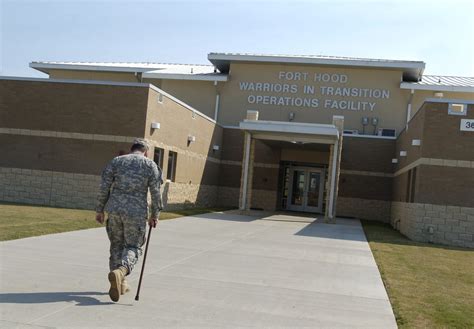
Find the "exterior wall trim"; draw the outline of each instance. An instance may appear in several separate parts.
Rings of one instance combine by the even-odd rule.
[[[267,168],[271,168],[276,169],[280,168],[280,165],[278,164],[272,164],[256,162],[254,163],[254,167]],[[240,161],[225,160],[221,160],[220,163],[226,165],[242,166],[242,162]]]
[[[138,137],[128,136],[104,135],[96,134],[91,134],[68,132],[55,131],[39,130],[21,129],[13,128],[8,128],[0,127],[0,134],[22,135],[27,136],[49,137],[74,139],[85,140],[107,141],[110,142],[124,142],[126,143],[131,142]]]
[[[225,82],[228,81],[228,76],[229,75],[225,74],[195,74],[163,73],[145,72],[142,75],[143,78],[156,79],[161,79],[184,80],[188,80],[209,81],[221,81]]]
[[[343,134],[344,137],[364,138],[375,139],[382,139],[395,140],[398,138],[394,136],[386,136],[370,135],[366,135],[360,134],[362,135],[352,134]]]
[[[441,166],[446,167],[469,168],[474,168],[474,161],[456,160],[445,159],[433,158],[419,158],[411,163],[395,172],[393,176],[395,177],[400,175],[406,172],[415,167],[422,165]]]
[[[474,104],[474,100],[463,99],[459,99],[441,98],[427,98],[426,97],[425,102],[440,103],[455,103],[470,104]],[[473,92],[474,94],[474,87],[473,89],[471,92]],[[424,104],[420,105],[423,106],[423,105]]]
[[[322,57],[300,56],[270,55],[242,54],[214,53],[208,53],[208,60],[219,68],[221,63],[224,63],[228,65],[233,61],[267,63],[309,64],[318,65],[331,65],[357,67],[384,68],[401,69],[413,79],[418,79],[422,74],[425,67],[425,63],[421,61],[386,60],[378,60],[359,58],[340,58]]]
[[[341,174],[350,175],[370,176],[379,177],[385,177],[392,178],[395,176],[391,173],[377,172],[366,171],[350,170],[341,169]]]
[[[436,91],[457,92],[474,92],[474,87],[468,86],[459,86],[437,85],[433,85],[414,83],[407,82],[403,82],[400,85],[401,90],[402,89],[419,90]]]
[[[113,65],[108,66],[86,65],[68,64],[50,63],[32,62],[28,64],[30,68],[36,69],[45,73],[47,73],[46,69],[62,69],[71,70],[94,71],[121,72],[128,72],[132,73],[137,72],[146,72],[154,69],[152,68],[134,67],[112,66]]]
[[[79,80],[59,79],[37,78],[28,77],[6,76],[0,76],[0,80],[28,81],[36,82],[57,83],[81,84],[104,85],[119,86],[142,87],[148,87],[151,85],[147,83],[133,82],[122,82],[112,81],[90,80]]]

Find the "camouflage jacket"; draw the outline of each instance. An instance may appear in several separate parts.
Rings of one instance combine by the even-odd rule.
[[[151,198],[150,216],[154,217],[158,216],[163,207],[160,190],[162,179],[161,169],[151,160],[141,154],[141,153],[138,152],[116,157],[107,165],[102,174],[102,179],[97,199],[96,210],[98,212],[106,211],[110,213],[119,214],[133,217],[148,218],[148,204],[147,199],[148,189],[150,190]]]

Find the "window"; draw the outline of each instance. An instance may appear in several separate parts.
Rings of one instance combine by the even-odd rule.
[[[176,168],[177,160],[177,153],[172,151],[169,151],[168,163],[167,172],[167,180],[169,180],[173,182],[175,181]]]
[[[453,115],[460,115],[465,116],[467,113],[467,106],[466,104],[454,103],[450,103],[449,106],[448,110],[448,114]]]
[[[163,168],[163,160],[164,150],[161,148],[159,148],[155,147],[154,152],[154,159],[153,157],[154,162],[158,165],[160,169]]]

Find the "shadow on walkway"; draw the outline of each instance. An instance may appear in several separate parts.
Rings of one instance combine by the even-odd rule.
[[[337,219],[335,224],[330,224],[322,222],[314,221],[303,228],[299,231],[294,234],[300,236],[310,237],[331,239],[342,240],[347,240],[365,242],[366,238],[362,229],[359,225],[355,225],[339,224]]]
[[[37,293],[0,293],[0,303],[32,304],[43,303],[68,302],[76,302],[78,306],[86,306],[109,305],[115,303],[109,302],[102,302],[92,296],[108,295],[107,293],[97,292],[39,292]]]

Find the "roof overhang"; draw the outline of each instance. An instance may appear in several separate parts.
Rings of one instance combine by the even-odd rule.
[[[74,70],[91,71],[114,72],[143,72],[150,71],[150,68],[136,67],[130,67],[107,65],[109,66],[85,65],[63,64],[50,63],[46,63],[30,62],[29,66],[42,72],[48,74],[50,70],[54,69],[57,70]]]
[[[404,82],[403,81],[400,85],[400,89],[419,90],[434,91],[457,92],[461,92],[474,93],[474,87],[470,86],[461,86],[439,85],[423,84]]]
[[[253,138],[258,139],[281,141],[285,141],[297,144],[315,143],[322,144],[334,144],[339,138],[339,133],[337,129],[334,125],[314,124],[290,122],[276,121],[250,120],[245,120],[239,123],[239,128],[248,132],[251,133]]]
[[[142,73],[142,78],[155,79],[161,79],[184,80],[189,80],[210,81],[228,81],[228,74],[192,74],[162,73],[158,72],[161,70],[156,71],[150,71]]]
[[[340,66],[360,67],[371,68],[396,69],[403,71],[403,79],[409,81],[419,81],[423,73],[426,64],[422,61],[383,60],[372,59],[327,57],[319,56],[296,56],[274,55],[231,54],[221,53],[208,53],[208,60],[221,72],[229,72],[231,62],[275,63],[317,65]]]
[[[129,64],[129,66],[107,65],[79,64],[48,63],[36,62],[31,62],[29,65],[30,67],[47,74],[49,74],[50,70],[65,70],[82,71],[105,72],[137,73],[141,73],[143,78],[156,79],[190,80],[209,81],[227,81],[228,79],[227,74],[213,73],[183,73],[179,72],[175,73],[165,72],[166,70],[162,68],[160,69],[140,66],[139,64]]]

